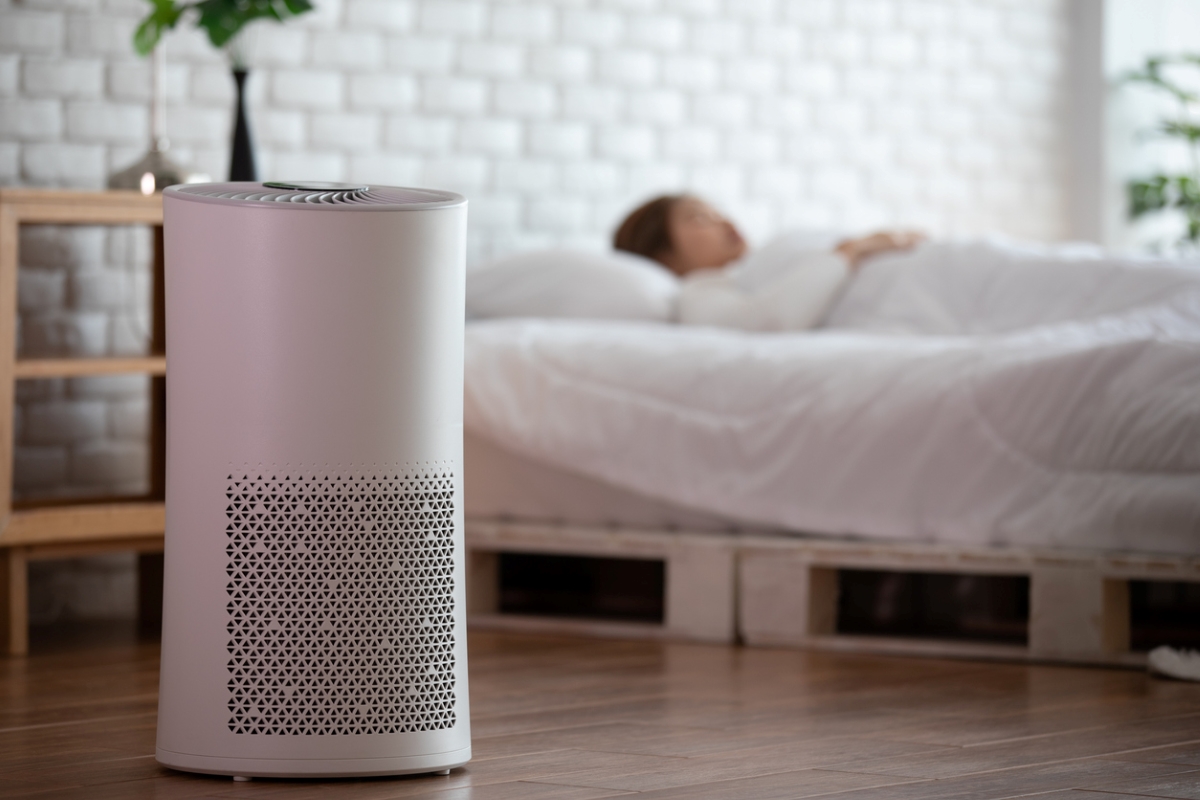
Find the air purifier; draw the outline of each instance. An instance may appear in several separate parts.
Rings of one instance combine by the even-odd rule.
[[[170,768],[242,778],[378,775],[445,771],[470,760],[462,526],[462,406],[466,200],[455,194],[431,190],[312,183],[230,183],[176,186],[164,192],[167,360],[166,549],[157,760]]]

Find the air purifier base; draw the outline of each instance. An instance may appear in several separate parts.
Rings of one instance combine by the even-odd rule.
[[[181,771],[207,774],[262,778],[340,778],[386,776],[427,773],[441,773],[464,765],[471,759],[471,747],[458,750],[419,756],[353,759],[259,759],[201,756],[156,749],[156,760],[164,766]]]

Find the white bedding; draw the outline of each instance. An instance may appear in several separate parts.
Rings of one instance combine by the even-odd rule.
[[[645,323],[531,320],[489,321],[468,325],[465,424],[472,433],[530,458],[676,504],[757,525],[818,533],[946,542],[1068,546],[1200,554],[1200,270],[1136,264],[984,244],[927,246],[912,254],[870,264],[830,314],[830,328],[814,332],[761,334]]]
[[[650,497],[516,454],[467,431],[464,437],[464,485],[469,488],[464,497],[464,511],[467,518],[491,520],[502,519],[593,527],[618,526],[635,530],[746,531],[746,524]],[[761,534],[774,531],[755,530]]]

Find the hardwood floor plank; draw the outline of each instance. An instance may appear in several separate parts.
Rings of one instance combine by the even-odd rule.
[[[1187,767],[1128,763],[1114,771],[1109,763],[1095,758],[1070,762],[1004,770],[940,779],[921,780],[880,789],[873,788],[832,794],[830,800],[1001,800],[1097,784],[1098,780],[1119,780],[1138,777],[1154,777],[1187,771]],[[1121,800],[1120,796],[1112,796],[1107,800]]]
[[[60,725],[73,725],[89,719],[102,719],[156,711],[157,705],[157,693],[128,696],[102,697],[89,702],[83,699],[76,701],[32,708],[15,704],[11,707],[0,708],[0,734],[15,730]]]
[[[637,794],[638,800],[732,800],[797,800],[865,787],[894,787],[905,783],[904,779],[890,778],[884,776],[811,770],[800,770],[746,778],[693,784]]]
[[[1200,741],[1193,741],[1183,744],[1169,745],[1160,747],[1148,748],[1111,757],[1119,760],[1189,765],[1200,766]],[[1196,734],[1200,738],[1200,730]]]
[[[727,751],[713,755],[672,759],[641,770],[625,764],[607,765],[571,773],[554,780],[571,785],[645,792],[756,777],[782,772],[794,772],[821,766],[837,765],[873,754],[921,753],[948,749],[880,740],[839,738],[791,743],[750,749]]]
[[[856,763],[854,771],[896,775],[917,778],[941,778],[1090,757],[1119,754],[1141,748],[1180,743],[1195,737],[1200,721],[1200,715],[1190,715],[1160,720],[1145,721],[1123,725],[1111,725],[1057,734],[961,748],[952,760],[939,753],[865,760]]]
[[[790,740],[786,734],[768,733],[735,737],[721,729],[622,723],[612,723],[476,739],[473,744],[481,758],[542,751],[559,747],[583,748],[630,754],[686,757],[730,750],[732,741],[743,747],[781,743]]]
[[[594,800],[601,798],[631,796],[627,792],[521,781],[510,781],[501,783],[459,786],[448,789],[446,778],[409,778],[381,779],[370,782],[346,781],[332,782],[328,781],[312,782],[302,786],[297,782],[290,783],[286,797],[298,800],[324,800],[329,797],[362,800],[420,799],[439,800],[574,800]],[[248,784],[240,784],[228,794],[204,795],[225,800],[235,797],[240,798],[265,796],[262,791],[269,781],[255,781]]]
[[[1095,790],[1112,793],[1141,795],[1182,800],[1200,800],[1200,770],[1150,778],[1140,778],[1114,782],[1109,781],[1090,787]]]
[[[95,786],[112,783],[161,777],[164,771],[154,760],[153,753],[133,757],[108,755],[100,758],[83,758],[64,764],[54,765],[55,779],[74,785]],[[37,763],[8,773],[5,777],[29,781],[35,781],[46,773],[46,763]]]
[[[74,788],[71,784],[42,776],[33,781],[21,780],[4,775],[3,780],[0,784],[0,798],[23,798],[51,792],[65,791]]]
[[[650,770],[672,759],[569,749],[560,749],[545,752],[502,758],[475,760],[446,776],[424,776],[338,781],[298,781],[262,780],[254,782],[253,793],[256,798],[286,798],[309,797],[304,791],[311,791],[313,798],[323,791],[336,790],[339,800],[385,800],[392,798],[423,796],[425,792],[476,788],[542,778],[549,780],[591,769],[613,769]],[[243,791],[239,783],[223,795],[240,796]]]
[[[1129,795],[1125,794],[1117,795],[1108,793],[1074,789],[1049,792],[1039,792],[1034,794],[1018,795],[1011,800],[1018,800],[1018,798],[1027,798],[1039,800],[1138,800],[1148,796],[1140,795]]]
[[[171,777],[171,778],[158,777],[149,779],[123,781],[97,785],[85,785],[53,790],[42,794],[22,795],[23,800],[40,800],[41,796],[51,797],[55,800],[160,800],[165,797],[174,800],[190,800],[194,798],[215,797],[216,780]]]
[[[889,729],[886,735],[902,737],[906,741],[963,746],[997,746],[1025,740],[1031,740],[1096,730],[1132,723],[1141,723],[1169,716],[1192,716],[1192,712],[1169,715],[1138,703],[1091,704],[1055,709],[1046,709],[1002,715],[966,718],[931,717]]]
[[[795,798],[820,794],[842,800],[988,800],[1031,796],[1064,800],[1115,800],[1137,796],[1192,798],[1191,783],[1200,779],[1200,685],[1155,680],[1139,672],[824,653],[656,642],[614,642],[488,632],[472,635],[469,643],[475,759],[450,775],[331,781],[261,780],[245,783],[166,770],[154,762],[158,649],[128,636],[35,639],[32,657],[0,660],[0,798],[244,798],[292,800],[390,800],[394,798],[577,800],[630,795],[648,798]]]
[[[15,731],[0,735],[0,750],[11,770],[23,762],[42,764],[52,763],[66,753],[88,753],[104,755],[112,754],[116,757],[152,754],[154,747],[156,714],[151,712],[107,720],[93,721],[71,726],[58,726]]]
[[[630,793],[524,782],[507,783],[440,791],[414,796],[431,800],[596,800],[600,798],[621,797],[631,797]]]

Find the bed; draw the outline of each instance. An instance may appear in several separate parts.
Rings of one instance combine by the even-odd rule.
[[[761,332],[669,324],[661,319],[495,318],[468,324],[465,398],[467,515],[478,540],[494,550],[526,535],[540,543],[629,531],[650,541],[722,544],[734,607],[719,634],[767,642],[834,640],[829,614],[830,572],[844,564],[1017,571],[1035,576],[1028,652],[1091,659],[1124,657],[1121,586],[1132,577],[1153,574],[1200,581],[1200,269],[1188,264],[1109,258],[1090,248],[1044,248],[996,241],[944,243],[870,264],[835,301],[817,330]],[[712,565],[688,597],[714,582]]]

